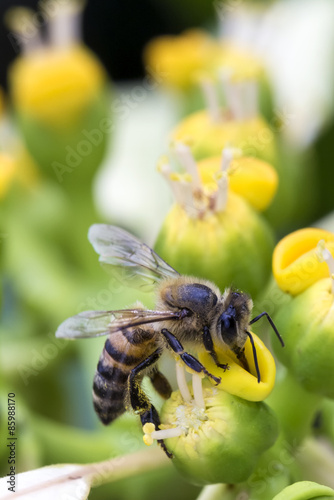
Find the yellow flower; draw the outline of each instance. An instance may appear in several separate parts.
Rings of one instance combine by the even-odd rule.
[[[14,63],[10,71],[11,93],[16,110],[34,117],[43,122],[61,127],[78,119],[90,103],[94,102],[96,94],[102,90],[106,80],[106,75],[100,63],[88,49],[78,45],[64,49],[43,49],[26,56],[19,57]]]
[[[243,198],[254,208],[259,211],[264,211],[270,204],[276,192],[278,184],[278,176],[275,170],[268,163],[253,157],[240,156],[232,160],[228,172],[228,176],[229,186],[232,191]],[[213,191],[217,189],[216,184],[217,173],[221,170],[221,156],[207,158],[198,162],[198,167],[201,179],[203,184]]]
[[[250,370],[249,372],[241,365],[231,350],[218,351],[219,362],[223,364],[228,364],[229,368],[225,373],[221,368],[217,367],[212,358],[206,351],[199,354],[199,359],[209,372],[214,375],[221,378],[221,382],[218,387],[223,390],[229,393],[249,401],[262,401],[270,394],[274,387],[276,371],[275,362],[270,352],[258,336],[252,333],[256,350],[261,378],[260,384],[258,382],[252,348],[249,338],[247,340],[245,346],[245,354]]]
[[[273,273],[277,283],[282,290],[292,295],[297,295],[301,293],[317,281],[328,276],[328,268],[325,262],[320,262],[318,256],[317,245],[322,239],[326,244],[327,249],[334,255],[334,234],[324,230],[315,228],[307,228],[299,230],[288,235],[279,242],[274,251],[273,258]]]
[[[164,439],[168,450],[173,454],[173,462],[176,467],[187,479],[196,484],[204,484],[221,482],[236,483],[246,480],[253,470],[259,456],[275,442],[278,432],[276,419],[273,413],[262,401],[267,397],[273,388],[275,379],[275,363],[270,353],[257,336],[253,334],[262,381],[258,384],[251,345],[247,342],[245,346],[245,356],[250,368],[250,372],[240,366],[239,361],[228,351],[217,351],[220,362],[229,364],[229,370],[225,371],[215,365],[208,353],[201,353],[199,359],[211,373],[221,378],[221,383],[216,387],[205,378],[202,386],[200,374],[193,373],[192,387],[180,386],[180,391],[173,392],[162,408],[160,430],[155,430],[154,424],[144,424],[144,443],[151,445],[155,439]]]
[[[277,184],[277,176],[271,167],[263,162],[241,157],[233,160],[234,149],[228,148],[224,149],[222,157],[195,162],[188,147],[183,144],[177,144],[175,150],[186,172],[179,173],[172,170],[166,158],[161,161],[159,168],[170,185],[176,200],[164,222],[155,245],[156,251],[179,272],[209,279],[217,284],[222,290],[232,284],[255,296],[261,291],[266,284],[270,272],[271,258],[274,242],[270,228],[256,210],[264,208],[274,194]]]
[[[273,133],[269,126],[261,116],[254,116],[246,117],[243,119],[236,119],[228,113],[224,115],[223,110],[219,111],[221,114],[219,119],[215,121],[207,110],[203,110],[190,115],[177,125],[170,135],[173,142],[184,142],[189,145],[196,159],[200,159],[221,154],[223,148],[229,146],[240,148],[244,156],[256,156],[265,160],[271,163],[275,163],[276,157],[276,141]]]
[[[180,35],[176,36],[164,36],[157,38],[150,42],[146,48],[144,55],[145,61],[148,67],[153,69],[158,68],[165,75],[162,83],[167,86],[178,88],[185,90],[195,83],[200,72],[202,72],[211,65],[216,56],[218,48],[217,43],[208,35],[203,31],[196,29],[186,31]]]
[[[273,272],[278,285],[291,298],[277,312],[274,319],[276,326],[286,340],[286,349],[279,349],[275,340],[273,345],[276,353],[281,362],[286,366],[297,380],[307,391],[328,397],[334,398],[334,366],[333,362],[334,340],[334,240],[334,235],[327,231],[315,228],[307,228],[292,233],[281,240],[274,251],[273,260]]]
[[[204,31],[197,29],[190,29],[177,36],[162,36],[152,40],[147,46],[144,53],[145,62],[149,68],[159,68],[165,75],[163,85],[187,91],[191,86],[198,84],[203,77],[209,77],[218,83],[220,72],[228,72],[230,78],[234,81],[257,80],[261,79],[264,75],[263,65],[259,59],[249,51],[243,50],[228,42],[223,42],[213,38]]]

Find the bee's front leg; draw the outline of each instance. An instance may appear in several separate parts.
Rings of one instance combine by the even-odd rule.
[[[220,378],[213,375],[209,372],[206,369],[195,357],[185,351],[182,345],[176,337],[170,332],[166,329],[162,329],[161,332],[167,342],[169,346],[175,353],[179,355],[182,361],[192,370],[197,373],[206,375],[215,381],[217,385],[221,382]]]
[[[204,346],[206,350],[211,356],[218,367],[223,369],[225,371],[229,369],[229,365],[227,363],[225,364],[219,363],[217,354],[214,349],[214,346],[209,328],[205,325],[203,332],[203,340]]]

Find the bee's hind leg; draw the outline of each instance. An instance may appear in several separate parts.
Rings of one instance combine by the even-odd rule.
[[[159,428],[161,422],[156,408],[152,405],[149,399],[141,387],[140,381],[139,377],[142,371],[154,364],[161,356],[161,350],[157,348],[157,350],[131,370],[128,380],[128,392],[131,406],[136,413],[139,413],[143,427],[149,428],[149,435],[153,433],[158,434],[157,437],[152,438],[152,443],[154,438],[156,439],[168,457],[172,459],[172,454],[168,451],[163,439],[159,439],[158,436],[160,431]],[[151,444],[148,439],[144,440],[147,444]],[[151,423],[151,426],[146,425]]]
[[[160,419],[158,413],[156,409],[152,404],[151,408],[140,415],[141,421],[143,427],[144,433],[145,431],[145,425],[147,429],[146,423],[147,424],[153,424],[155,428],[155,429],[159,429],[160,423]],[[173,454],[169,452],[165,444],[163,439],[157,439],[158,444],[159,444],[168,457],[169,458],[173,458]],[[157,432],[162,432],[160,431],[154,431]]]

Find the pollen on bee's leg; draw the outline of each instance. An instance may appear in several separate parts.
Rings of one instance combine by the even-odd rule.
[[[317,257],[320,262],[326,262],[326,263],[328,267],[332,285],[332,293],[334,296],[334,259],[330,251],[326,247],[325,242],[324,240],[320,240],[317,245],[316,252]]]
[[[205,409],[205,405],[203,393],[202,382],[202,378],[203,378],[202,374],[193,373],[192,378],[192,382],[194,399],[195,405],[200,408]]]
[[[188,387],[185,376],[185,372],[183,364],[177,360],[176,365],[176,374],[177,382],[180,393],[182,397],[185,402],[191,402],[191,395],[189,390]]]

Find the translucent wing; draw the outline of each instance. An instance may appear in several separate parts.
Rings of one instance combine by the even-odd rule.
[[[178,276],[180,274],[166,263],[154,250],[126,231],[115,226],[102,224],[95,224],[89,228],[88,238],[95,250],[100,256],[99,260],[107,270],[113,274],[117,279],[128,286],[138,287],[143,288],[148,291],[153,289],[156,284],[161,280],[166,278]]]
[[[182,318],[182,312],[160,311],[137,309],[126,309],[128,310],[104,311],[88,311],[82,312],[75,316],[69,318],[62,323],[58,328],[56,332],[56,337],[68,338],[71,339],[96,337],[111,334],[125,328],[133,327],[156,322],[170,320],[176,320]]]

